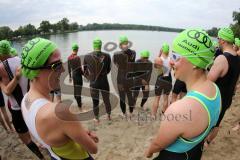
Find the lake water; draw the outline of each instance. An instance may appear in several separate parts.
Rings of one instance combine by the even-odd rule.
[[[103,42],[103,52],[107,52],[104,48],[108,42],[112,42],[116,43],[117,46],[118,44],[118,40],[120,35],[126,35],[131,43],[132,41],[132,46],[131,48],[137,52],[137,58],[139,58],[139,54],[141,50],[149,50],[151,53],[150,59],[153,60],[158,54],[162,44],[165,42],[169,44],[170,45],[170,47],[175,36],[176,38],[177,33],[169,32],[146,31],[128,31],[122,30],[124,31],[88,31],[71,33],[63,34],[51,35],[44,38],[46,38],[51,40],[57,44],[62,54],[63,61],[65,61],[69,55],[72,51],[71,50],[72,43],[77,43],[79,46],[79,50],[78,55],[84,55],[87,53],[92,51],[92,43],[93,39],[97,36],[101,38]],[[21,41],[13,42],[13,45],[18,51],[20,54],[23,46],[27,41],[28,40],[23,40]],[[119,50],[118,46],[116,49],[109,52],[112,55],[115,51]],[[112,45],[108,45],[109,49],[115,47]]]

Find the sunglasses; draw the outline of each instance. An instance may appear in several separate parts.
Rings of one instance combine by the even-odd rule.
[[[175,53],[171,53],[170,55],[170,59],[174,61],[175,62],[179,60],[179,59],[183,57],[184,56],[182,56],[179,54]]]
[[[58,61],[54,62],[48,65],[39,67],[29,67],[24,65],[22,66],[31,70],[47,69],[54,71],[58,71],[62,69],[63,67],[63,62],[61,61]]]

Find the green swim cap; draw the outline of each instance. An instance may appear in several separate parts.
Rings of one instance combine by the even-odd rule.
[[[221,28],[218,32],[218,37],[228,42],[233,43],[234,43],[234,34],[232,30],[228,27],[224,27],[226,28]]]
[[[10,54],[13,56],[18,56],[17,51],[16,49],[12,47],[10,51]]]
[[[212,47],[212,42],[210,37],[204,30],[197,28],[192,28],[194,29],[189,29],[185,30],[179,34],[178,35],[174,40],[173,43],[173,51],[183,56],[195,66],[199,67],[200,68],[205,69],[210,65],[213,63],[214,51],[214,47]]]
[[[28,68],[28,67],[35,68],[41,67],[46,63],[48,59],[51,55],[57,48],[56,44],[49,40],[41,38],[35,38],[31,40],[27,42],[28,43],[24,45],[22,53],[22,57],[21,61],[22,67],[22,74],[26,77],[31,80],[36,77],[39,73],[39,70],[33,70]]]
[[[240,47],[240,39],[239,38],[235,38],[235,45],[239,47]]]
[[[1,40],[0,43],[0,55],[6,55],[10,54],[11,46],[9,41],[5,40]]]
[[[72,46],[72,50],[74,51],[78,50],[79,47],[77,43],[74,43]]]
[[[163,52],[164,53],[168,53],[169,51],[169,45],[167,43],[163,43],[162,48],[161,48]]]
[[[123,43],[128,43],[128,39],[127,36],[121,36],[120,35],[119,40],[120,45]]]
[[[93,48],[96,49],[101,49],[102,45],[102,42],[100,38],[96,37],[93,41]]]
[[[148,50],[144,50],[140,52],[141,57],[146,58],[148,58],[150,56],[150,52]]]

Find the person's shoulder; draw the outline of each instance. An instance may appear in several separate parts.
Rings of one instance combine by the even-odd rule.
[[[115,54],[114,55],[124,54],[123,53],[122,51],[117,51],[113,53]]]
[[[77,120],[76,115],[71,112],[71,101],[66,100],[59,103],[52,102],[48,101],[50,102],[46,104],[45,105],[41,110],[41,119],[45,121],[52,121],[54,123],[60,123],[64,121],[75,121]]]
[[[217,56],[215,60],[214,61],[215,64],[223,64],[227,63],[227,59],[225,55],[224,54],[220,54],[222,55]],[[219,65],[219,67],[222,66],[224,65]]]
[[[103,52],[101,53],[105,56],[110,57],[110,54],[105,52]]]
[[[136,51],[132,49],[129,49],[130,51],[136,53]]]

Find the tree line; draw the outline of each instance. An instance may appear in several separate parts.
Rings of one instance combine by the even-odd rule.
[[[80,25],[76,22],[70,23],[70,22],[67,18],[63,18],[63,19],[57,22],[52,24],[48,21],[47,20],[43,20],[38,28],[31,24],[28,24],[24,26],[20,26],[19,28],[13,31],[10,27],[6,26],[4,26],[0,27],[0,40],[5,39],[12,40],[24,37],[31,36],[41,35],[52,34],[62,33],[78,31],[83,31],[104,30],[142,30],[159,31],[176,32],[180,32],[184,29],[178,28],[171,28],[158,26],[142,25],[127,24],[123,24],[113,23],[115,24],[107,23],[100,24],[96,23],[88,24],[84,26]],[[240,12],[234,11],[232,15],[234,24],[229,24],[232,29],[236,37],[240,37]],[[213,27],[213,28],[207,31],[210,36],[217,37],[217,35],[219,28],[215,27]]]
[[[24,26],[21,26],[17,29],[13,31],[10,27],[6,26],[4,26],[0,27],[0,40],[5,39],[10,39],[8,40],[29,36],[41,35],[48,34],[52,34],[68,32],[78,31],[79,27],[78,23],[77,22],[69,23],[69,21],[67,18],[63,18],[63,19],[59,21],[56,23],[52,24],[48,21],[45,20],[41,22],[39,27],[37,28],[33,25],[32,24],[28,24]]]
[[[54,24],[52,24],[48,21],[47,20],[43,20],[38,28],[31,24],[28,24],[24,26],[21,26],[17,29],[13,31],[10,27],[6,26],[4,26],[0,27],[0,40],[5,39],[12,40],[24,37],[31,36],[40,35],[53,34],[70,32],[79,31],[83,31],[104,30],[140,30],[161,31],[176,32],[180,32],[184,29],[176,28],[172,28],[157,26],[138,25],[128,24],[122,24],[114,23],[116,24],[106,23],[100,24],[96,23],[88,24],[84,26],[82,25],[78,25],[78,23],[77,22],[69,23],[69,20],[66,18],[64,18],[58,22]]]
[[[238,37],[239,39],[240,35],[240,12],[234,11],[232,14],[233,22],[235,23],[231,24],[230,25],[230,26],[234,33],[235,37]],[[210,36],[217,37],[217,34],[220,28],[214,27],[212,29],[208,30],[208,33]]]

